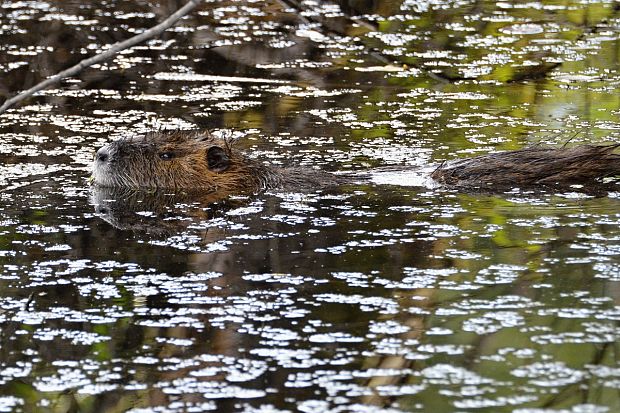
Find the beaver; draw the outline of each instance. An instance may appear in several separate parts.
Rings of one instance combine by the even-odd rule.
[[[227,194],[254,193],[267,189],[280,188],[298,189],[330,186],[342,183],[345,179],[333,174],[308,168],[281,168],[270,166],[249,157],[234,147],[229,140],[217,138],[209,133],[198,133],[178,132],[168,133],[156,132],[140,137],[119,139],[99,149],[95,156],[92,179],[95,184],[106,187],[149,188],[189,191],[217,192]]]
[[[221,195],[252,193],[277,188],[298,190],[321,188],[358,181],[365,176],[340,175],[307,168],[282,168],[268,165],[249,157],[225,139],[217,138],[208,133],[175,132],[171,133],[155,132],[142,137],[120,139],[101,148],[96,153],[92,178],[96,185],[107,187],[145,188],[190,191],[216,192]],[[549,148],[535,146],[517,150],[501,152],[443,163],[430,173],[432,180],[448,188],[499,191],[510,188],[547,187],[568,187],[572,185],[598,185],[604,177],[620,174],[620,155],[613,152],[620,144],[602,146],[592,145],[581,145],[570,148]]]

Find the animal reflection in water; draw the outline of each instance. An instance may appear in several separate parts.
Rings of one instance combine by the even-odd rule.
[[[215,137],[208,133],[195,133],[183,132],[165,133],[157,132],[141,137],[116,140],[98,150],[94,162],[92,180],[97,187],[148,189],[159,189],[208,194],[214,199],[240,194],[250,194],[271,189],[302,191],[338,186],[343,184],[373,181],[377,175],[394,171],[399,168],[377,169],[356,174],[335,174],[308,168],[295,167],[283,168],[269,165],[249,157],[226,140]],[[428,180],[441,187],[467,191],[503,192],[512,188],[561,190],[580,184],[585,192],[605,184],[603,179],[620,174],[620,155],[614,152],[620,144],[603,146],[583,145],[567,148],[551,148],[535,146],[513,151],[500,152],[444,163],[426,173]]]
[[[117,229],[127,230],[155,235],[170,235],[179,233],[199,221],[207,221],[217,216],[221,216],[225,211],[238,206],[244,205],[246,199],[234,199],[223,200],[219,197],[212,197],[207,194],[198,198],[194,195],[171,193],[162,190],[148,191],[137,189],[93,186],[90,200],[94,207],[97,215]]]

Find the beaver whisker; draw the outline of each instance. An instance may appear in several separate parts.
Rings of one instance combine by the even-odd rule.
[[[137,180],[126,171],[123,172],[125,173],[120,174],[118,177],[119,182],[122,182],[122,186],[133,188],[136,188],[140,186]]]

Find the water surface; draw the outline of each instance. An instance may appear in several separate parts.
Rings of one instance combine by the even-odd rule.
[[[427,168],[444,160],[540,144],[544,145],[619,142],[618,7],[611,1],[514,2],[406,0],[393,2],[303,2],[298,10],[281,2],[208,1],[163,36],[121,53],[0,116],[0,411],[14,412],[504,412],[612,412],[620,409],[618,347],[620,311],[620,191],[595,198],[581,192],[547,193],[464,194],[428,185],[412,185],[412,174],[385,174],[373,182],[308,192],[272,192],[209,203],[170,194],[125,194],[95,190],[86,184],[94,151],[110,140],[157,130],[211,130],[239,137],[239,145],[263,162],[353,173],[379,167]],[[104,48],[153,26],[181,3],[38,1],[0,2],[0,95],[10,96]]]

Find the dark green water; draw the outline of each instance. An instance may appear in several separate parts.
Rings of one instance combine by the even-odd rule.
[[[487,2],[489,1],[430,1],[304,2],[298,11],[278,1],[208,1],[166,34],[72,78],[0,116],[0,412],[438,412],[599,413],[620,411],[620,192],[597,198],[578,193],[513,192],[494,196],[465,194],[423,185],[408,174],[384,175],[379,182],[305,193],[274,192],[209,204],[172,196],[128,196],[94,190],[86,184],[94,151],[108,141],[155,130],[208,129],[241,136],[240,145],[267,163],[348,171],[395,165],[418,168],[449,159],[542,143],[548,145],[620,142],[619,7],[610,1]],[[34,1],[0,3],[0,95],[10,96],[98,51],[156,24],[183,3]]]

